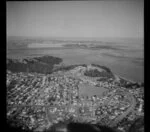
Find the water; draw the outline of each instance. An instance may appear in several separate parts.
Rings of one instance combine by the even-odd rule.
[[[35,49],[20,49],[8,50],[7,53],[7,57],[12,58],[20,58],[30,56],[28,57],[35,56],[46,55],[50,55],[62,58],[64,63],[67,64],[88,64],[95,63],[97,64],[106,66],[111,69],[113,73],[117,74],[126,78],[134,81],[138,81],[143,82],[144,80],[144,62],[143,51],[143,47],[142,45],[137,43],[133,43],[133,44],[115,45],[113,46],[118,47],[120,46],[121,48],[116,50],[110,49],[93,49],[95,50],[88,49],[74,49],[76,48],[69,49],[55,48]]]

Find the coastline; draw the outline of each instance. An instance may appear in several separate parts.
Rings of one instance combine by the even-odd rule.
[[[128,79],[119,75],[113,74],[119,77],[120,78],[132,83],[137,83],[135,81]]]

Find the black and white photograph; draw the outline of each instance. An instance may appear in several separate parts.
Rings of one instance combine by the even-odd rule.
[[[144,132],[144,0],[94,0],[82,1],[7,1],[6,4],[6,118],[7,126],[11,131],[20,132]]]

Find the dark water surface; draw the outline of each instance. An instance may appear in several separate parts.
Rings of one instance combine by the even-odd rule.
[[[134,81],[144,81],[144,64],[143,53],[143,49],[135,47],[135,48],[131,46],[129,48],[127,47],[123,49],[118,50],[114,50],[110,49],[109,50],[105,49],[93,49],[95,50],[89,49],[80,49],[74,48],[70,49],[54,48],[34,49],[21,49],[7,50],[7,57],[12,58],[20,58],[37,56],[46,55],[50,55],[62,58],[64,63],[67,64],[86,64],[95,63],[100,65],[104,65],[110,68],[114,73]]]

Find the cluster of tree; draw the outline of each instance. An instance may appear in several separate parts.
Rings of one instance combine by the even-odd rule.
[[[120,86],[128,88],[138,88],[143,86],[143,82],[141,85],[136,82],[135,83],[131,83],[121,78],[120,81]]]
[[[59,67],[56,69],[54,70],[57,71],[66,71],[71,70],[79,66],[87,67],[86,66],[86,64],[78,64],[80,65],[75,65],[63,66]]]
[[[33,130],[31,130],[27,127],[28,126],[24,124],[26,123],[24,123],[19,120],[19,122],[16,118],[15,120],[13,119],[9,119],[8,118],[7,122],[6,126],[7,124],[6,130],[13,132],[33,132]],[[23,128],[24,125],[24,130]]]
[[[8,88],[10,90],[14,88],[17,83],[17,81],[16,80],[12,80],[9,85]]]
[[[120,79],[120,85],[123,86],[127,86],[127,81],[121,78]],[[129,85],[130,85],[130,84],[129,83]]]
[[[108,81],[108,79],[103,77],[104,78],[100,78],[96,80],[102,82]]]
[[[142,117],[140,117],[136,119],[129,129],[129,132],[144,132],[144,118]]]
[[[111,73],[112,73],[110,69],[104,66],[101,66],[97,64],[91,64],[91,65],[105,70],[106,72]]]
[[[49,56],[43,56],[41,57],[35,57],[34,59],[38,60],[40,62],[47,63],[45,64],[51,65],[58,64],[62,62],[62,59],[57,57]]]
[[[60,64],[58,63],[62,62],[62,59],[60,58],[49,56],[45,56],[41,57],[37,57],[29,60],[30,59],[26,59],[22,60],[27,62],[25,63],[23,63],[18,61],[14,61],[10,59],[9,60],[7,64],[7,69],[13,72],[35,72],[40,73],[49,74],[53,72],[53,68],[55,64]]]
[[[52,105],[54,101],[55,103],[56,99],[54,96],[52,96],[47,99],[47,100],[50,105]]]
[[[101,72],[96,69],[92,70],[86,70],[84,73],[85,76],[94,77],[101,77],[112,78],[113,76],[114,75],[108,72],[103,71]]]

